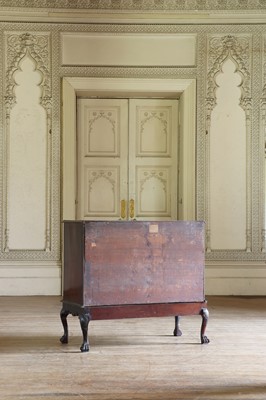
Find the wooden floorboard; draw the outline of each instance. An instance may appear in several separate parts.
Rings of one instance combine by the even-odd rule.
[[[0,399],[33,400],[43,399],[48,400],[130,400],[241,400],[266,400],[266,297],[207,297],[210,316],[206,331],[210,344],[200,345],[201,316],[186,316],[181,319],[182,337],[173,337],[174,320],[170,317],[158,318],[91,321],[89,329],[90,353],[81,353],[79,349],[82,341],[78,318],[69,316],[69,344],[63,345],[58,341],[63,332],[59,316],[61,305],[59,297],[0,297],[1,314],[0,325]]]

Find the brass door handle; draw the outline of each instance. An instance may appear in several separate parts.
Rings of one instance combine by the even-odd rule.
[[[135,215],[135,208],[134,199],[130,199],[129,206],[129,215],[131,219],[133,219]]]
[[[124,200],[121,200],[120,207],[120,213],[121,219],[125,219],[126,217],[126,200],[122,199]]]

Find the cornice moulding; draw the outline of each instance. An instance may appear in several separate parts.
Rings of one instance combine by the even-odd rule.
[[[102,23],[133,24],[150,24],[154,23],[163,24],[255,24],[266,24],[266,10],[260,10],[260,12],[249,13],[245,12],[233,12],[229,13],[211,12],[162,12],[154,11],[147,12],[118,10],[108,12],[101,10],[48,10],[40,9],[30,10],[1,10],[0,6],[0,22],[22,22],[67,23]]]
[[[168,1],[160,0],[94,0],[23,0],[0,0],[0,7],[8,9],[16,8],[25,9],[33,8],[46,9],[70,9],[105,10],[121,10],[119,9],[129,10],[148,11],[146,10],[165,11],[169,10],[176,11],[194,11],[192,10],[209,11],[214,10],[225,11],[244,10],[248,11],[257,10],[266,10],[266,4],[265,0],[177,0],[166,0]]]

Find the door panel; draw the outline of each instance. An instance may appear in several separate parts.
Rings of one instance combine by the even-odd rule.
[[[104,99],[78,99],[78,156],[77,219],[96,220],[139,219],[144,220],[177,219],[177,101],[171,100],[138,99],[134,100]]]
[[[127,100],[78,99],[78,106],[77,116],[78,126],[78,176],[77,201],[77,219],[96,219],[100,220],[119,219],[121,212],[120,208],[122,199],[127,197],[127,184],[128,124],[128,104]]]
[[[129,105],[130,114],[129,123],[129,194],[130,198],[134,204],[134,219],[148,220],[155,219],[159,220],[164,219],[177,219],[177,125],[178,120],[177,107],[177,101],[173,100],[137,99],[131,99]]]
[[[138,218],[148,217],[157,219],[163,217],[164,219],[167,217],[171,217],[171,206],[170,176],[170,168],[142,166],[136,166],[136,182],[135,186],[136,196],[135,195],[136,202],[135,217]]]

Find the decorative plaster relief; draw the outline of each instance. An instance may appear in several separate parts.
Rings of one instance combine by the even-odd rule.
[[[67,9],[110,10],[129,10],[133,11],[144,10],[162,11],[171,10],[187,11],[218,10],[243,10],[266,9],[266,4],[265,0],[177,0],[148,0],[72,0],[28,0],[23,2],[19,0],[0,0],[0,7],[29,8],[35,7],[43,9]]]
[[[262,174],[263,178],[264,190],[262,195],[261,204],[264,208],[264,211],[261,216],[262,222],[261,243],[262,243],[261,247],[261,251],[265,253],[266,251],[266,207],[265,203],[266,199],[266,188],[265,190],[266,184],[266,34],[263,37],[263,57],[262,61],[263,79],[263,84],[260,102],[261,113],[262,145],[264,152],[264,168],[262,168]]]
[[[4,140],[6,157],[4,161],[4,194],[3,217],[4,241],[4,251],[18,250],[23,251],[36,250],[47,251],[51,250],[51,127],[51,97],[50,64],[50,35],[42,33],[5,33],[6,56],[5,105],[6,124]],[[32,240],[23,240],[27,236]],[[17,144],[21,141],[21,149]]]
[[[218,86],[215,79],[218,73],[222,73],[222,66],[227,59],[231,59],[236,65],[236,70],[242,77],[242,81],[240,86],[242,94],[241,95],[240,104],[246,112],[250,111],[251,105],[251,88],[250,65],[251,37],[243,36],[235,36],[229,35],[209,38],[208,57],[207,88],[207,97],[206,101],[207,105],[207,118],[209,119],[211,113],[216,103],[216,90]],[[250,116],[248,112],[246,116]]]
[[[213,224],[213,220],[217,221],[216,214],[224,212],[232,215],[228,217],[227,226],[225,222],[227,215],[224,216],[224,223],[221,223],[220,230],[228,231],[228,236],[232,235],[231,243],[225,240],[228,244],[227,250],[239,250],[242,248],[241,241],[235,241],[233,233],[237,222],[234,218],[235,213],[232,211],[235,206],[235,201],[240,205],[237,209],[239,214],[238,219],[238,227],[240,231],[246,228],[246,244],[245,248],[246,252],[251,252],[251,185],[250,170],[251,160],[250,139],[251,131],[250,127],[251,99],[250,59],[251,49],[251,36],[219,36],[209,38],[208,50],[207,94],[206,101],[207,110],[206,117],[206,125],[207,169],[206,173],[207,181],[206,191],[207,207],[207,251],[209,252],[213,250],[211,241],[213,236],[215,244],[214,248],[226,250],[223,246],[221,237],[218,241],[214,239],[219,235],[219,229]],[[237,102],[236,105],[236,113],[230,118],[230,111],[223,117],[229,117],[231,122],[227,128],[227,132],[222,132],[225,126],[219,128],[219,123],[216,116],[214,119],[214,110],[217,106],[217,99],[219,84],[217,79],[224,73],[223,68],[229,59],[233,66],[232,75],[229,73],[228,78],[235,75],[235,73],[239,75],[239,84],[232,83],[227,91],[231,90],[233,95],[235,86],[237,97],[238,86],[240,90],[239,100],[236,100],[245,113],[245,125],[241,124],[241,113],[237,111]],[[231,159],[231,169],[232,173],[226,177],[222,175],[226,173],[226,167],[222,173],[221,170],[219,176],[214,177],[213,165],[211,161],[215,149],[211,143],[216,143],[215,136],[220,132],[220,147],[225,146],[228,151],[227,156],[231,155],[230,146],[234,146],[234,155]],[[214,193],[213,184],[218,191],[221,190],[221,195],[224,201],[221,205],[222,209],[219,208],[219,199],[218,192]],[[219,188],[224,179],[228,188],[228,194],[223,193],[225,189]],[[234,170],[237,174],[235,184],[228,178],[232,178]],[[215,198],[219,209],[214,212],[215,208],[213,202]],[[237,192],[232,191],[233,186],[238,187]],[[235,120],[237,114],[239,119],[239,124]],[[244,173],[243,182],[240,178]],[[226,103],[222,108],[226,109]],[[231,136],[227,137],[231,131]],[[213,225],[214,232],[211,231]],[[244,207],[242,212],[239,210]],[[236,140],[236,146],[233,144]],[[239,173],[236,172],[240,168]],[[234,122],[236,125],[234,129]]]

